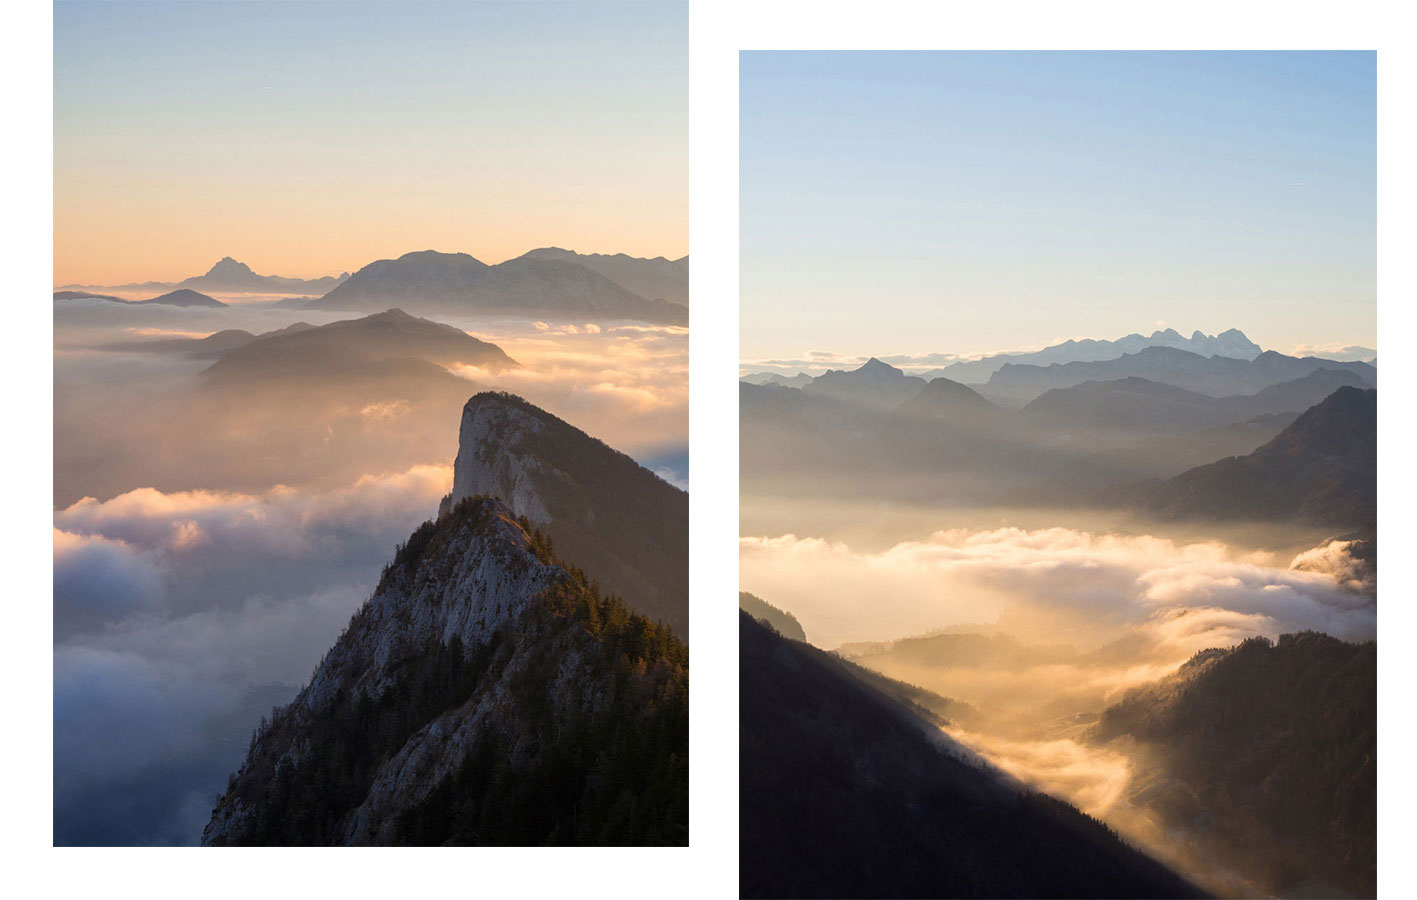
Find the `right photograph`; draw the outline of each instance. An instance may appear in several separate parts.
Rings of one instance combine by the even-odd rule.
[[[1133,897],[1357,898],[1377,895],[1377,566],[1376,53],[1368,52],[751,51],[740,54],[740,890],[743,897]]]

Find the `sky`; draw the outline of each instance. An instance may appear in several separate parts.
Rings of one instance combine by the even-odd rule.
[[[541,246],[675,259],[688,253],[688,126],[687,3],[673,2],[585,3],[58,2],[55,9],[55,284],[177,280],[204,272],[222,256],[234,256],[262,274],[312,278],[354,270],[369,262],[423,249],[466,252],[493,263]]]
[[[1375,55],[1367,52],[756,52],[740,55],[741,355],[746,366],[761,360],[942,353],[964,355],[1034,349],[1069,338],[1108,338],[1171,326],[1185,334],[1239,328],[1267,350],[1376,345]]]

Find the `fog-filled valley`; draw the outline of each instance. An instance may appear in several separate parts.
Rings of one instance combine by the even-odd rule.
[[[1112,341],[1071,341],[1028,355],[1013,354],[911,372],[874,357],[850,370],[745,367],[740,387],[741,444],[740,565],[743,609],[781,634],[826,650],[844,674],[943,735],[946,756],[983,762],[1001,780],[1055,797],[1098,819],[1202,890],[1224,896],[1370,896],[1376,884],[1376,366],[1371,357],[1337,359],[1266,352],[1235,329],[1186,339],[1170,331]],[[771,722],[762,718],[743,739],[745,771],[766,758]],[[782,849],[775,862],[754,856],[752,877],[766,876],[793,853]],[[858,773],[877,763],[867,744],[853,745]],[[916,801],[878,796],[878,813]],[[820,758],[819,778],[835,778],[840,763]],[[774,800],[754,799],[770,821]],[[868,778],[858,790],[884,790]]]
[[[332,278],[299,285],[247,285],[243,292],[197,283],[217,305],[120,302],[55,293],[54,310],[55,843],[59,844],[196,844],[264,716],[291,701],[379,583],[397,549],[452,496],[468,398],[515,394],[557,427],[557,446],[525,447],[525,459],[501,458],[500,477],[540,464],[545,479],[483,484],[483,492],[503,495],[531,520],[508,541],[540,541],[553,534],[566,567],[583,566],[636,612],[674,622],[678,638],[687,638],[687,327],[612,316],[487,312],[470,303],[461,314],[430,314],[414,302],[366,309],[310,309],[308,295],[349,281]],[[608,546],[652,530],[629,562],[575,529],[570,500],[554,505],[555,489],[594,498],[575,514],[612,522],[598,538]],[[601,259],[613,271],[646,271],[645,284],[687,283],[687,259],[667,272],[653,261],[618,256]],[[659,832],[642,823],[634,840],[681,841],[672,821]],[[136,285],[119,300],[149,298],[168,286]],[[583,842],[632,840],[610,830],[578,835]],[[684,681],[686,661],[653,676]],[[487,434],[500,453],[506,435]],[[587,661],[601,651],[582,646]]]

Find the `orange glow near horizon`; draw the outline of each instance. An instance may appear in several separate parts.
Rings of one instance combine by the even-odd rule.
[[[485,215],[468,215],[468,204],[448,198],[449,207],[438,210],[433,203],[409,203],[398,208],[365,198],[317,211],[277,199],[264,211],[255,200],[226,204],[219,213],[193,211],[181,199],[154,194],[136,205],[128,197],[85,195],[56,187],[54,284],[118,285],[151,281],[174,282],[201,274],[226,255],[262,274],[296,278],[314,278],[355,271],[373,261],[420,250],[467,253],[491,265],[538,248],[554,246],[585,253],[625,253],[633,256],[677,258],[687,255],[687,196],[683,193],[653,210],[651,198],[621,205],[619,221],[585,205],[559,211],[549,204],[538,209],[512,207],[513,199],[482,207]],[[171,222],[194,217],[193,227],[177,228]],[[486,219],[506,223],[488,228]]]
[[[493,264],[541,247],[675,259],[688,253],[687,3],[666,3],[370,4],[64,3],[55,7],[54,284],[116,285],[152,281],[173,282],[204,273],[226,255],[261,274],[300,278],[331,276],[413,251],[465,252]]]

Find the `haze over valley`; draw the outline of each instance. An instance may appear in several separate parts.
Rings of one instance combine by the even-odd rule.
[[[1177,342],[1172,331],[1114,341],[1072,341],[1031,354],[911,374],[874,357],[850,370],[767,372],[749,366],[740,383],[742,607],[781,633],[823,648],[848,665],[842,671],[944,731],[956,756],[972,758],[1103,821],[1201,890],[1225,896],[1268,896],[1315,890],[1360,897],[1373,889],[1373,687],[1376,628],[1376,366],[1369,362],[1267,352],[1234,329]],[[1226,761],[1244,758],[1248,767],[1281,763],[1245,745],[1212,695],[1259,708],[1283,734],[1271,752],[1302,757],[1256,793]],[[1333,700],[1294,726],[1307,691]],[[1341,763],[1306,751],[1310,739],[1341,748]],[[1276,667],[1303,672],[1309,687],[1266,674]],[[774,866],[761,859],[750,875],[767,878]]]
[[[56,843],[196,844],[261,715],[290,700],[378,582],[395,549],[455,491],[463,410],[470,397],[504,390],[617,459],[575,453],[566,476],[602,484],[597,468],[610,464],[625,491],[666,495],[652,525],[614,506],[610,494],[577,512],[578,500],[551,501],[548,485],[487,483],[480,492],[504,496],[554,537],[556,550],[630,604],[687,635],[687,328],[607,316],[575,319],[494,313],[424,317],[390,304],[374,312],[311,308],[265,294],[217,292],[213,305],[134,304],[55,295],[55,490]],[[510,455],[510,434],[488,432],[484,458],[506,458],[496,477],[512,477],[527,465]],[[623,530],[595,538],[576,517],[618,516]],[[677,840],[670,825],[637,839]]]

